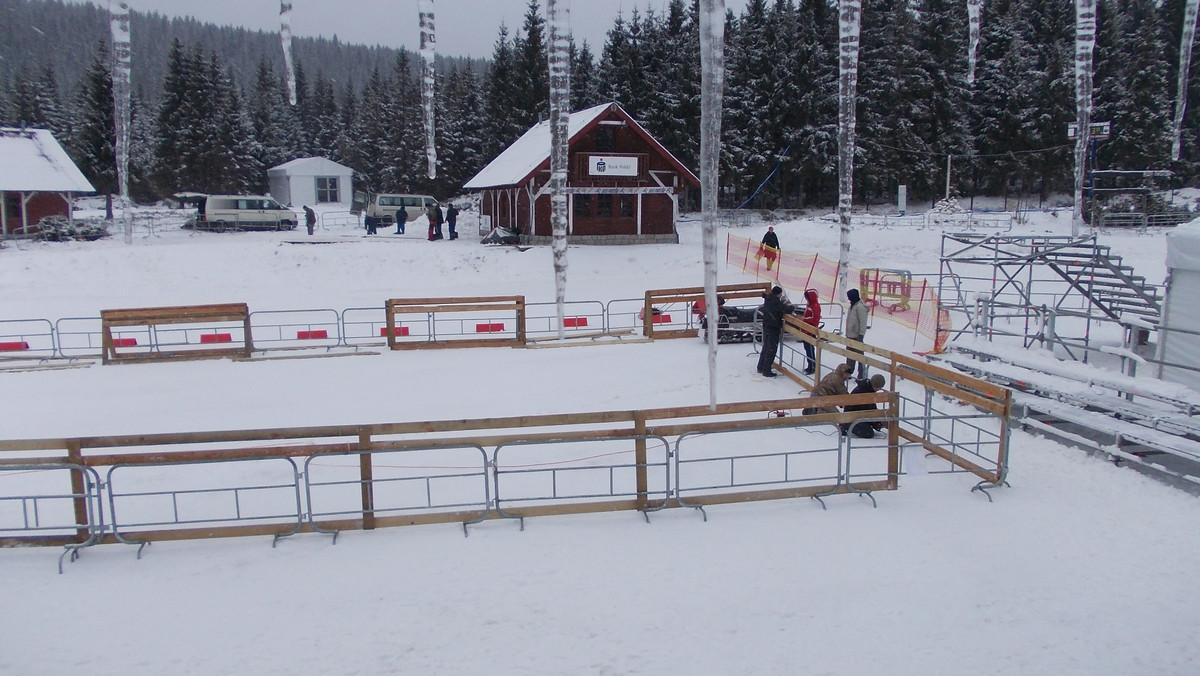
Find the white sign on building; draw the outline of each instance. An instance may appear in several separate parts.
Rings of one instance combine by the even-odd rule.
[[[628,156],[589,155],[589,176],[596,176],[636,177],[639,173],[638,158]]]

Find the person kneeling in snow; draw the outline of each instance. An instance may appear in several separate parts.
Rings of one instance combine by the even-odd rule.
[[[879,421],[861,421],[853,423],[841,423],[842,435],[850,433],[859,438],[873,438],[876,430],[883,429],[883,423]],[[880,374],[875,374],[868,379],[860,380],[855,388],[850,394],[857,394],[872,393],[881,391],[885,384],[885,377]],[[875,410],[879,408],[874,404],[853,404],[842,407],[844,412],[867,410]]]

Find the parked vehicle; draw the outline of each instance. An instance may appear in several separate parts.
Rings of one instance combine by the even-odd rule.
[[[298,218],[292,210],[282,206],[271,197],[250,195],[210,195],[200,201],[194,227],[200,229],[219,231],[234,230],[290,230],[295,228]]]
[[[355,213],[363,213],[368,216],[378,219],[379,225],[390,225],[395,223],[396,214],[402,207],[407,209],[410,221],[424,214],[429,204],[439,204],[433,196],[414,194],[380,194],[370,193],[366,194],[358,193],[355,198]]]

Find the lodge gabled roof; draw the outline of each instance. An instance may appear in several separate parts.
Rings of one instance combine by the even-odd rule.
[[[501,153],[465,184],[463,189],[470,190],[521,185],[537,172],[548,170],[551,150],[551,131],[549,121],[543,121],[534,126]],[[568,123],[568,145],[595,126],[610,112],[621,118],[636,133],[666,158],[686,180],[698,186],[699,182],[696,176],[655,139],[617,103],[605,103],[571,114]]]

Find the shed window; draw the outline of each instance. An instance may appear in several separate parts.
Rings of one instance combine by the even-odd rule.
[[[319,203],[333,203],[340,202],[339,192],[338,177],[316,177],[316,201]]]

